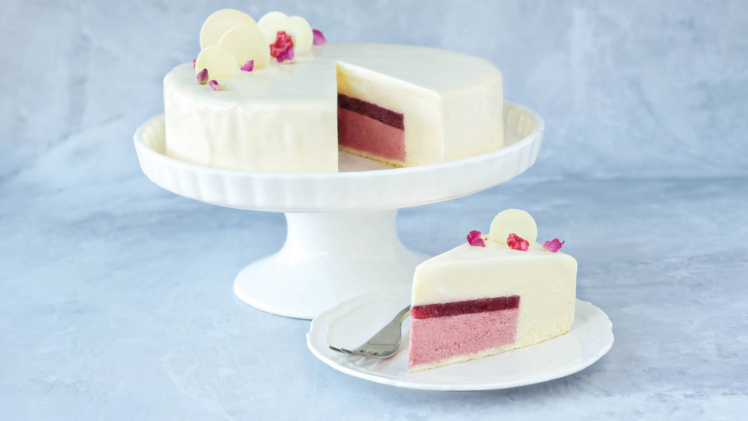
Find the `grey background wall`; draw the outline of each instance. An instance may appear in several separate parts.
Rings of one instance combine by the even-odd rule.
[[[110,182],[140,175],[130,138],[137,125],[163,110],[161,79],[174,65],[191,60],[199,51],[197,39],[202,20],[219,7],[241,8],[256,18],[273,9],[303,15],[332,42],[376,42],[427,45],[487,57],[503,69],[506,98],[537,110],[547,121],[547,136],[539,162],[521,181],[565,177],[722,177],[748,174],[748,69],[748,3],[740,0],[716,1],[405,1],[180,1],[126,2],[102,1],[5,0],[0,11],[0,53],[3,76],[0,80],[0,177],[32,184],[83,183],[91,173],[97,174],[97,182]]]
[[[254,419],[334,419],[355,414],[357,419],[495,420],[500,419],[696,419],[743,420],[748,410],[745,310],[748,306],[748,212],[748,100],[748,1],[581,1],[309,1],[104,1],[0,0],[0,420]],[[603,309],[614,323],[615,345],[605,357],[584,371],[550,382],[511,390],[444,394],[391,388],[347,376],[328,367],[308,352],[304,338],[310,323],[268,315],[242,303],[233,293],[233,278],[248,263],[279,250],[285,238],[284,215],[221,208],[174,195],[149,182],[139,169],[131,138],[139,124],[163,111],[161,79],[172,67],[197,56],[199,26],[209,14],[220,7],[237,7],[257,18],[271,9],[304,16],[333,42],[382,42],[436,46],[490,58],[504,71],[506,99],[529,106],[546,118],[546,136],[539,160],[526,174],[487,191],[450,201],[400,211],[397,230],[407,247],[434,255],[460,244],[471,229],[485,230],[497,211],[511,207],[528,210],[537,220],[541,237],[565,239],[564,250],[580,262],[576,296]]]

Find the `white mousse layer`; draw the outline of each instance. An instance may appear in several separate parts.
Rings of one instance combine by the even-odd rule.
[[[195,71],[190,63],[177,66],[164,79],[166,126],[166,155],[183,161],[209,167],[258,172],[337,172],[337,92],[404,114],[406,166],[443,162],[494,151],[504,146],[502,108],[502,77],[498,69],[487,60],[454,52],[422,47],[373,44],[338,44],[311,48],[311,53],[299,54],[293,64],[281,65],[272,60],[268,67],[251,72],[236,71],[236,76],[217,80],[226,88],[218,93],[196,82]]]
[[[500,352],[531,345],[569,332],[574,317],[577,263],[574,258],[561,252],[555,253],[546,252],[537,244],[530,247],[528,251],[515,250],[488,240],[485,247],[472,246],[465,244],[422,263],[416,269],[413,287],[412,306],[439,303],[453,302],[514,295],[520,296],[516,343],[501,348]]]

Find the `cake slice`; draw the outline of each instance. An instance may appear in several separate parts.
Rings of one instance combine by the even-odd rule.
[[[475,230],[468,237],[468,243],[426,261],[417,267],[414,279],[411,312],[411,323],[408,371],[419,371],[488,356],[531,345],[559,336],[569,331],[574,318],[577,263],[573,257],[558,251],[562,243],[555,239],[542,245],[536,244],[537,230],[534,220],[527,212],[511,209],[501,213],[493,220],[490,236],[483,236]]]

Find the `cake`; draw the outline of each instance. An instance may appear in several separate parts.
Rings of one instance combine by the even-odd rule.
[[[574,258],[559,251],[563,243],[556,239],[536,245],[537,228],[533,219],[527,212],[511,209],[498,214],[492,223],[489,236],[484,236],[478,231],[472,231],[468,236],[468,242],[420,264],[415,271],[412,297],[408,365],[408,371],[424,370],[484,357],[531,345],[565,334],[569,331],[574,318],[577,264]]]
[[[326,173],[338,171],[338,154],[340,150],[400,167],[438,163],[480,155],[504,147],[502,79],[499,69],[487,60],[459,53],[426,47],[374,44],[329,44],[313,41],[324,37],[301,17],[272,12],[257,21],[242,12],[226,9],[214,13],[203,24],[200,39],[202,50],[195,61],[177,66],[164,77],[166,156],[201,166],[243,171],[287,173]]]

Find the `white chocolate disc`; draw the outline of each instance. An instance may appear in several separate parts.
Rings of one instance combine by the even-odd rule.
[[[508,209],[499,213],[493,220],[490,227],[490,237],[492,241],[501,244],[506,245],[508,236],[513,233],[523,239],[528,241],[530,245],[536,244],[537,236],[537,227],[535,222],[531,215],[526,211],[514,209]]]
[[[310,50],[313,43],[313,37],[314,37],[312,29],[308,22],[303,17],[297,16],[291,16],[290,19],[293,23],[295,27],[296,37],[294,40],[294,51],[300,53]]]
[[[226,77],[234,76],[237,69],[237,60],[233,53],[227,48],[217,45],[211,45],[202,50],[198,56],[195,63],[195,72],[198,73],[203,69],[207,69],[209,80]]]
[[[223,9],[215,12],[208,17],[204,22],[201,28],[200,35],[200,45],[202,50],[209,46],[217,44],[224,33],[235,26],[244,25],[255,25],[256,23],[252,17],[240,11],[233,9]]]
[[[225,32],[218,42],[219,46],[224,47],[232,52],[236,58],[237,66],[240,67],[250,60],[254,60],[254,69],[259,69],[267,66],[270,58],[270,49],[265,37],[260,31],[257,24],[247,25],[237,26]]]
[[[260,30],[266,38],[269,45],[275,43],[278,31],[284,31],[291,37],[295,48],[296,44],[296,32],[294,24],[288,16],[281,12],[270,12],[259,19],[258,24]]]

